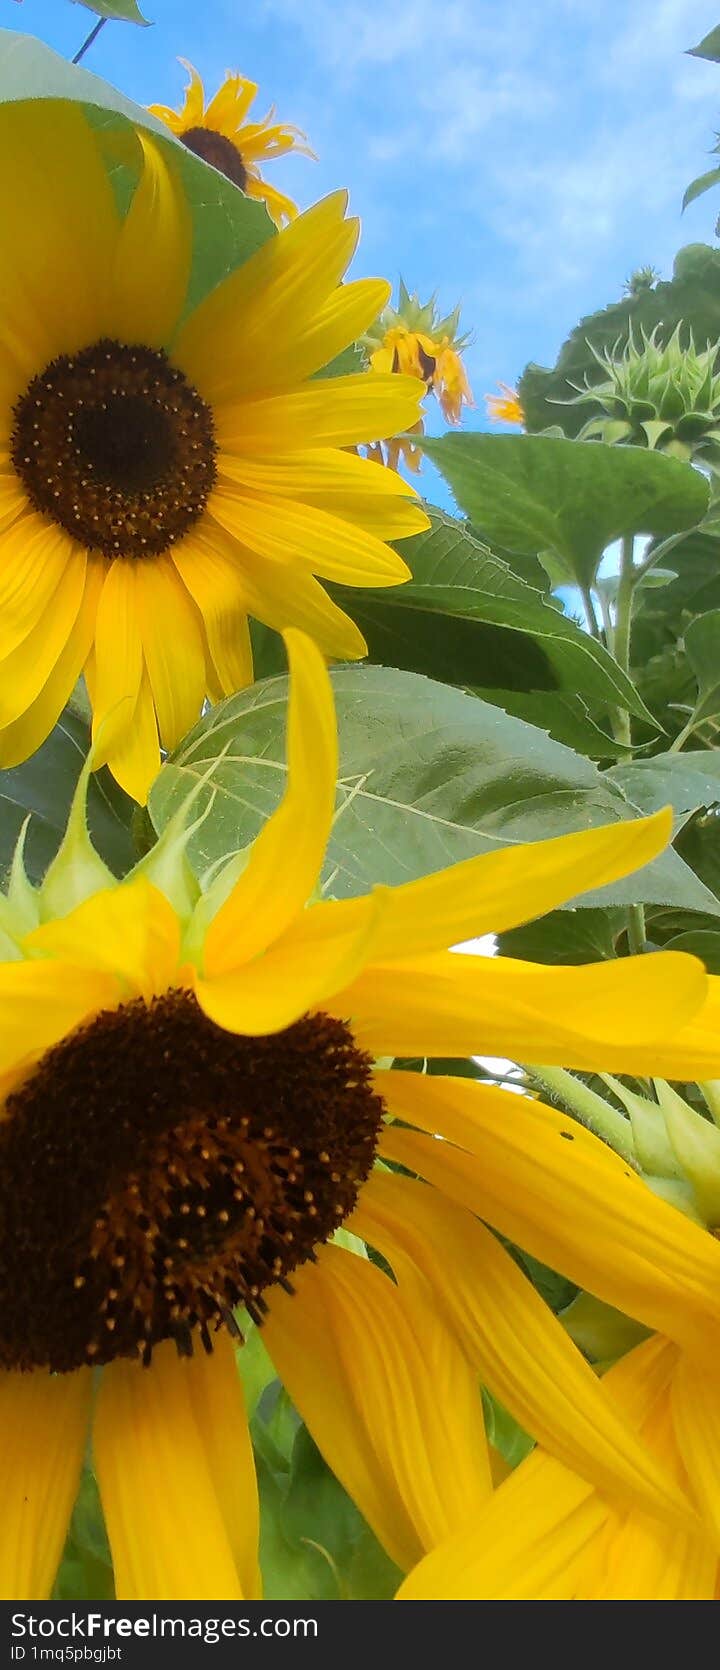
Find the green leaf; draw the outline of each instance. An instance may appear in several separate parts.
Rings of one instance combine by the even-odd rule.
[[[620,909],[605,910],[584,908],[575,910],[560,910],[549,913],[540,919],[497,936],[500,955],[546,964],[581,964],[616,957],[616,939],[626,930],[626,914]]]
[[[640,533],[664,535],[697,525],[705,514],[710,494],[705,479],[690,465],[661,454],[634,447],[610,447],[594,442],[574,442],[542,436],[501,436],[478,434],[450,434],[438,439],[423,439],[422,447],[447,479],[460,507],[488,540],[524,553],[553,552],[581,584],[590,584],[604,549],[619,536]]]
[[[39,750],[20,766],[0,772],[0,877],[10,864],[15,843],[28,813],[32,814],[25,849],[26,864],[31,880],[40,881],[59,846],[65,829],[73,793],[90,744],[88,726],[77,714],[67,710]],[[125,874],[137,858],[130,831],[134,805],[104,769],[90,778],[87,806],[90,833],[100,855],[117,875]]]
[[[720,975],[720,932],[704,929],[689,929],[669,938],[665,941],[664,948],[686,952],[696,956],[704,963],[708,972],[715,975]]]
[[[326,858],[325,883],[335,897],[352,896],[378,883],[399,883],[507,842],[527,841],[638,815],[619,789],[586,760],[535,728],[464,692],[409,673],[375,667],[344,667],[332,674],[339,726],[341,754],[338,810]],[[198,872],[252,840],[279,801],[285,782],[286,679],[267,680],[225,701],[204,717],[162,769],[150,793],[150,816],[158,831],[208,772],[197,803],[198,813],[214,792],[213,814],[193,836],[187,853]],[[667,852],[636,875],[585,897],[587,903],[655,902],[720,914],[720,906],[674,853]]]
[[[104,19],[132,22],[147,27],[149,21],[144,18],[140,11],[136,0],[77,0],[75,1]]]
[[[497,704],[506,711],[544,730],[554,739],[593,759],[606,760],[626,756],[631,750],[616,740],[590,718],[586,704],[580,697],[562,693],[541,691],[521,692],[481,688],[476,693],[482,698]]]
[[[81,1599],[114,1600],[115,1596],[112,1562],[98,1488],[91,1468],[87,1463],[84,1468],[65,1547],[54,1587],[53,1599],[66,1601]]]
[[[363,591],[334,587],[333,596],[351,613],[367,637],[370,659],[460,685],[491,688],[496,680],[503,687],[522,691],[556,689],[574,694],[579,691],[588,705],[603,709],[620,704],[647,720],[652,719],[629,679],[605,649],[507,566],[463,524],[430,506],[431,529],[402,543],[402,554],[412,571],[413,580],[397,588]]]
[[[37,99],[68,100],[82,104],[98,132],[120,199],[127,201],[139,172],[141,156],[135,129],[147,130],[163,140],[171,150],[181,174],[194,222],[193,262],[186,307],[192,309],[204,295],[276,233],[263,204],[247,197],[224,176],[190,152],[158,119],[82,66],[71,65],[39,40],[10,31],[0,31],[0,103]]]
[[[720,250],[697,243],[681,249],[676,256],[672,280],[660,282],[583,318],[564,343],[552,369],[533,364],[527,366],[518,384],[528,431],[535,432],[559,423],[567,436],[576,435],[588,419],[599,412],[599,406],[563,404],[576,398],[577,388],[600,381],[603,375],[591,349],[622,352],[632,326],[637,341],[642,328],[648,334],[656,329],[659,342],[666,343],[677,325],[681,324],[681,340],[686,341],[691,330],[698,348],[720,341]]]
[[[697,617],[685,629],[684,636],[685,648],[698,684],[698,699],[695,709],[696,721],[713,717],[720,712],[720,608]]]
[[[687,55],[695,56],[716,62],[720,62],[720,26],[716,26],[694,47],[687,50]]]
[[[534,1440],[524,1430],[499,1400],[483,1387],[483,1403],[487,1436],[511,1469],[515,1469],[534,1447]]]
[[[616,784],[632,803],[649,815],[670,803],[677,818],[682,820],[691,812],[720,804],[720,753],[707,750],[691,750],[683,753],[666,753],[613,766],[606,774],[606,779]]]
[[[695,178],[685,190],[682,201],[682,210],[714,186],[720,183],[720,167],[716,167]]]

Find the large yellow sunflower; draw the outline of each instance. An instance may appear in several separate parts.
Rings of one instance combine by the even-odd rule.
[[[258,91],[257,84],[238,74],[229,72],[219,89],[206,105],[202,79],[190,63],[180,59],[190,78],[182,107],[177,111],[164,105],[152,105],[148,108],[192,151],[221,171],[248,195],[264,201],[273,220],[278,224],[296,217],[297,208],[293,201],[262,178],[259,166],[293,150],[312,158],[314,154],[307,144],[307,136],[297,127],[276,122],[274,106],[258,121],[248,120],[248,113]]]
[[[406,885],[338,903],[318,896],[318,877],[336,805],[336,732],[329,680],[318,647],[293,630],[286,637],[291,670],[286,794],[249,852],[232,858],[201,895],[185,861],[187,807],[125,882],[115,883],[88,841],[80,794],[62,848],[39,889],[29,887],[18,852],[0,909],[0,1477],[3,1506],[0,1594],[41,1599],[51,1588],[76,1489],[89,1423],[120,1598],[230,1598],[257,1592],[256,1490],[232,1348],[239,1305],[259,1324],[278,1371],[322,1451],[392,1556],[405,1570],[483,1510],[492,1490],[477,1373],[559,1459],[626,1501],[684,1525],[688,1510],[681,1492],[624,1421],[569,1337],[479,1215],[526,1245],[525,1224],[541,1217],[562,1236],[568,1196],[561,1115],[487,1088],[375,1066],[378,1057],[467,1055],[476,1051],[642,1070],[649,1053],[692,1072],[701,1056],[720,1064],[720,1040],[710,1031],[713,987],[700,963],[683,954],[657,954],[594,967],[558,968],[452,954],[447,948],[473,934],[511,926],[647,862],[667,840],[670,814],[493,853]],[[386,1258],[397,1280],[332,1237],[344,1221]],[[379,1156],[428,1178],[431,1187],[375,1164]],[[586,1134],[571,1128],[581,1158]]]
[[[248,613],[279,629],[294,624],[312,634],[328,657],[358,657],[366,651],[362,634],[325,592],[315,575],[358,586],[396,584],[409,571],[387,542],[428,525],[408,486],[344,449],[371,435],[385,436],[416,420],[421,389],[413,379],[356,375],[312,381],[312,374],[359,334],[388,293],[384,281],[339,282],[356,245],[358,222],[344,219],[345,194],[325,199],[270,241],[183,319],[193,233],[171,150],[142,135],[143,168],[128,214],[121,220],[95,136],[79,110],[45,101],[4,107],[0,115],[0,207],[4,224],[0,347],[0,765],[15,765],[42,743],[84,669],[97,725],[113,714],[103,733],[110,767],[130,794],[142,802],[159,764],[159,740],[170,749],[197,718],[204,697],[218,698],[252,680]]]

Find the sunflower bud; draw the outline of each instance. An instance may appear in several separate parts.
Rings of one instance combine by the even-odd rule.
[[[641,329],[638,343],[631,332],[622,350],[618,340],[611,349],[600,351],[588,344],[603,376],[593,383],[586,372],[584,385],[572,384],[578,391],[575,399],[557,404],[591,405],[593,413],[581,430],[577,439],[600,439],[610,444],[625,443],[663,451],[685,460],[700,458],[717,468],[720,464],[720,374],[716,370],[720,343],[714,343],[701,350],[697,349],[691,332],[687,332],[687,347],[681,341],[679,323],[666,345],[659,343],[656,330],[648,335]]]

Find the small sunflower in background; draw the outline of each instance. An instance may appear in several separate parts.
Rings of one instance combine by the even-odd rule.
[[[397,308],[388,305],[372,328],[362,339],[372,374],[396,373],[417,378],[437,398],[445,421],[455,426],[461,424],[464,407],[473,405],[473,398],[462,356],[471,339],[470,333],[459,334],[460,306],[444,318],[437,318],[436,296],[422,305],[417,294],[411,295],[401,278]],[[379,440],[368,446],[367,455],[397,471],[400,461],[415,474],[420,470],[421,454],[411,437],[425,433],[422,417],[402,435],[393,437],[383,446]]]
[[[501,381],[496,385],[501,392],[497,395],[488,393],[484,397],[488,415],[493,421],[524,426],[525,420],[525,414],[517,390]]]
[[[320,202],[267,242],[184,317],[194,234],[172,144],[139,135],[142,168],[128,213],[120,216],[95,134],[78,107],[46,101],[3,106],[0,130],[0,208],[6,233],[1,252],[3,323],[0,356],[0,766],[14,766],[40,747],[83,672],[111,772],[141,804],[160,765],[160,745],[171,750],[197,719],[206,695],[216,700],[253,681],[248,615],[280,630],[295,625],[312,635],[329,658],[354,659],[367,653],[362,633],[324,590],[316,575],[359,587],[393,585],[410,577],[408,567],[389,543],[429,525],[409,485],[344,449],[372,435],[388,436],[416,421],[422,392],[414,377],[356,375],[312,378],[367,327],[389,293],[384,280],[341,281],[357,243],[358,222],[348,218],[342,191]]]
[[[683,1522],[687,1504],[675,1482],[636,1437],[560,1324],[487,1224],[523,1244],[525,1220],[562,1235],[580,1173],[579,1219],[587,1204],[587,1134],[541,1103],[468,1081],[376,1066],[377,1057],[443,1057],[485,1052],[644,1072],[648,1058],[691,1073],[700,1059],[720,1070],[715,983],[692,956],[665,953],[573,968],[452,954],[447,948],[475,933],[506,929],[645,864],[668,840],[670,813],[486,854],[417,881],[338,902],[321,896],[319,879],[336,807],[337,737],[330,681],[318,647],[294,629],[285,635],[290,667],[286,793],[249,851],[236,855],[201,888],[186,862],[190,800],[124,882],[115,881],[89,842],[84,811],[85,768],[63,844],[38,890],[26,880],[20,843],[0,909],[0,1482],[3,1504],[0,1595],[43,1599],[52,1590],[90,1430],[119,1599],[235,1599],[258,1594],[256,1480],[235,1356],[239,1307],[259,1326],[278,1373],[323,1454],[395,1562],[405,1571],[487,1511],[492,1485],[478,1374],[560,1461],[641,1510]],[[645,1186],[618,1161],[628,1199]],[[363,1255],[363,1242],[380,1251],[396,1279]],[[345,1221],[361,1242],[335,1239]]]
[[[279,225],[294,219],[298,212],[295,202],[263,178],[260,169],[266,163],[293,152],[315,159],[305,134],[295,126],[276,122],[274,105],[261,120],[250,121],[249,112],[258,92],[257,84],[238,74],[229,72],[221,86],[206,105],[203,81],[193,66],[184,59],[180,59],[190,78],[182,107],[177,111],[165,105],[149,105],[149,112],[165,123],[185,146],[221,172],[247,195],[264,202],[272,219]]]

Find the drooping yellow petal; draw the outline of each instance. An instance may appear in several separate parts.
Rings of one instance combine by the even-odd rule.
[[[34,753],[49,734],[66,704],[88,659],[94,635],[98,602],[104,578],[104,561],[99,558],[89,558],[87,565],[84,593],[75,625],[62,652],[39,694],[22,715],[0,732],[0,765],[8,768],[20,763]]]
[[[217,440],[222,451],[264,455],[298,446],[348,446],[372,439],[381,439],[410,427],[418,419],[424,387],[415,379],[396,374],[371,376],[365,374],[352,374],[339,378],[321,378],[303,388],[241,404],[228,405],[217,412]]]
[[[2,1535],[0,1539],[0,1599],[5,1600],[43,1600],[50,1596],[65,1541],[80,1478],[90,1407],[92,1376],[86,1369],[55,1376],[40,1370],[29,1373],[0,1372],[0,1498],[2,1502]]]
[[[219,695],[230,694],[252,682],[253,674],[252,654],[247,618],[247,598],[237,548],[234,542],[206,516],[190,534],[172,550],[172,562],[201,615],[209,660]]]
[[[95,637],[95,672],[93,694],[93,742],[99,746],[98,763],[102,763],[131,725],[143,674],[143,656],[136,598],[136,576],[134,563],[118,559],[108,569],[98,604]]]
[[[78,103],[45,99],[30,99],[4,104],[0,116],[0,217],[3,227],[3,253],[0,257],[1,312],[0,341],[26,381],[62,352],[70,353],[100,336],[118,220],[110,184],[96,137]]]
[[[168,1340],[155,1349],[149,1369],[130,1359],[117,1359],[103,1372],[94,1425],[94,1446],[97,1475],[113,1560],[118,1600],[240,1600],[243,1594],[233,1543],[237,1517],[232,1509],[232,1532],[224,1519],[229,1489],[218,1490],[216,1479],[218,1454],[216,1434],[209,1458],[204,1421],[197,1418],[203,1390],[195,1385],[195,1363],[178,1357],[174,1343]],[[230,1435],[223,1431],[226,1469],[236,1465]],[[240,1475],[247,1480],[243,1440],[239,1445]],[[257,1511],[248,1480],[250,1518]],[[214,1414],[219,1412],[220,1400],[215,1399]]]
[[[236,487],[217,485],[212,497],[211,514],[229,533],[268,561],[295,564],[320,575],[351,586],[380,586],[394,585],[410,578],[410,571],[400,556],[374,534],[343,520],[341,507],[338,515],[286,499],[280,504],[249,497]],[[403,510],[413,525],[406,531],[419,532],[430,524],[422,507],[400,500]]]
[[[586,1575],[589,1555],[597,1548],[613,1511],[583,1480],[542,1451],[537,1449],[501,1485],[474,1523],[427,1556],[402,1584],[397,1599],[573,1599]],[[608,1387],[632,1426],[639,1429],[665,1388],[674,1365],[674,1353],[664,1340],[651,1340],[619,1362],[606,1377]],[[664,1535],[667,1526],[657,1520],[658,1535]]]
[[[694,1362],[688,1354],[681,1358],[674,1376],[672,1388],[672,1411],[677,1442],[704,1520],[720,1550],[720,1384],[717,1371],[717,1358],[710,1352],[705,1363]]]
[[[534,1255],[615,1306],[681,1342],[720,1339],[720,1244],[676,1209],[657,1197],[633,1170],[594,1135],[554,1108],[465,1080],[395,1072],[378,1075],[378,1085],[392,1114],[434,1135],[421,1136],[392,1126],[383,1133],[382,1151],[423,1176]],[[442,1143],[433,1139],[436,1132],[448,1139]]]
[[[158,348],[168,344],[182,308],[188,284],[192,247],[192,223],[189,205],[171,147],[162,145],[147,133],[136,130],[142,154],[142,171],[117,243],[113,277],[112,336],[131,345],[137,343]]]
[[[107,746],[103,735],[102,747],[98,749],[98,763],[105,758],[113,775],[129,796],[142,805],[146,803],[150,789],[161,765],[158,730],[153,697],[147,669],[143,668],[140,686],[130,723]]]
[[[687,1508],[670,1474],[666,1475],[637,1438],[559,1322],[503,1247],[484,1225],[434,1190],[408,1179],[376,1172],[366,1183],[350,1227],[376,1247],[403,1276],[413,1267],[431,1286],[483,1381],[528,1432],[559,1460],[604,1491],[659,1513],[686,1518]]]
[[[377,954],[378,961],[444,949],[471,937],[503,931],[542,915],[579,894],[625,876],[647,863],[665,847],[672,834],[672,814],[668,808],[649,818],[606,825],[599,828],[491,852],[387,891],[387,908]]]
[[[378,903],[370,894],[364,901],[364,912],[347,927],[342,910],[336,914],[330,906],[306,911],[281,939],[255,960],[214,978],[195,977],[195,991],[202,1008],[215,1022],[229,1030],[263,1036],[288,1026],[311,1008],[321,1007],[334,991],[367,963],[372,948],[378,913]]]
[[[378,964],[338,998],[364,1045],[378,1056],[464,1056],[483,1053],[550,1065],[666,1075],[668,1055],[684,1060],[684,1070],[674,1076],[694,1077],[698,1060],[691,1044],[685,1052],[677,1042],[684,1022],[700,1009],[709,978],[697,960],[682,953],[669,952],[577,967],[543,966],[505,958],[442,953]],[[714,1059],[720,1070],[720,1031]]]
[[[416,1292],[406,1293],[369,1262],[332,1245],[320,1249],[317,1266],[294,1274],[295,1296],[273,1289],[263,1335],[279,1373],[325,1457],[392,1556],[403,1568],[479,1511],[491,1488],[479,1387],[436,1310]]]
[[[174,749],[197,719],[201,710],[205,687],[205,659],[200,619],[186,589],[169,557],[156,556],[150,561],[138,564],[136,600],[143,652],[163,745],[168,750]]]
[[[322,657],[310,639],[295,631],[287,631],[285,639],[290,669],[290,686],[287,727],[287,785],[280,806],[264,826],[252,848],[246,869],[207,930],[204,969],[210,978],[237,969],[281,937],[304,908],[316,885],[332,825],[337,773],[337,733],[331,687]]]
[[[84,551],[75,550],[72,555],[42,617],[13,652],[0,661],[0,728],[10,725],[27,710],[40,695],[72,637],[85,593],[86,571],[86,556]]]
[[[42,620],[70,564],[81,558],[81,554],[64,530],[32,513],[0,534],[0,658],[6,658],[20,645]]]
[[[244,1596],[252,1600],[261,1596],[261,1582],[258,1564],[259,1512],[254,1457],[247,1421],[244,1394],[233,1345],[226,1332],[222,1330],[214,1334],[212,1355],[200,1350],[187,1364],[186,1378],[198,1428],[204,1440],[207,1462]]]
[[[322,586],[312,575],[269,562],[248,551],[242,581],[248,611],[280,633],[293,625],[311,636],[325,655],[339,660],[360,658],[367,654],[367,645],[359,629],[351,618],[327,594]]]
[[[348,265],[357,242],[358,221],[345,218],[347,195],[339,191],[315,205],[278,236],[270,239],[222,283],[194,311],[178,335],[172,357],[214,408],[221,400],[236,400],[244,392],[263,388],[263,353],[267,343],[293,340],[307,319],[311,319],[332,291]],[[247,384],[248,367],[255,366],[254,382]]]
[[[150,997],[165,990],[174,982],[177,972],[180,943],[180,925],[170,902],[141,875],[135,879],[94,894],[64,917],[54,919],[33,930],[25,939],[24,946],[30,952],[37,951],[116,976],[126,989],[125,995]]]
[[[0,1074],[27,1058],[36,1057],[89,1016],[104,1008],[113,1007],[120,1001],[121,989],[118,980],[111,974],[60,960],[56,961],[18,962],[0,964]]]
[[[494,1494],[492,1499],[467,1528],[427,1555],[407,1576],[395,1598],[401,1600],[553,1600],[573,1598],[576,1578],[583,1567],[586,1550],[608,1517],[608,1507],[590,1486],[541,1451],[525,1460]]]

